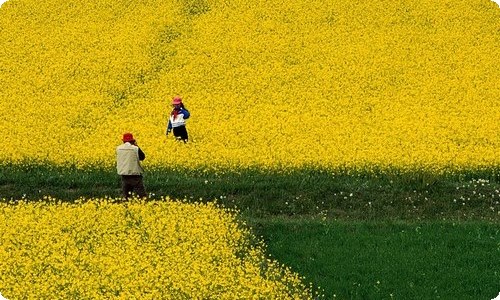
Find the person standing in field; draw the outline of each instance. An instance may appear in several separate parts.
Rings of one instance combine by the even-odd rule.
[[[117,172],[121,177],[122,189],[123,195],[126,201],[133,193],[142,198],[147,196],[145,190],[143,182],[143,177],[142,175],[144,171],[141,165],[141,161],[145,160],[145,154],[138,146],[136,141],[131,133],[125,133],[122,138],[123,144],[122,144],[116,148],[117,166]]]
[[[173,108],[170,114],[169,118],[166,133],[167,137],[172,130],[175,138],[180,141],[181,139],[184,143],[188,143],[188,134],[186,128],[186,120],[190,117],[190,113],[185,107],[182,101],[181,97],[177,96],[173,98],[172,103]]]

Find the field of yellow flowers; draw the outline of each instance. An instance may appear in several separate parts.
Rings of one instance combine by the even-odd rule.
[[[468,188],[446,184],[431,196],[426,188],[436,183],[431,175],[421,180],[426,190],[417,192],[404,178],[384,186],[348,178],[345,185],[335,186],[330,177],[324,177],[319,188],[315,177],[306,176],[308,168],[360,170],[383,169],[436,172],[500,167],[500,70],[500,8],[490,0],[403,0],[399,1],[245,0],[105,0],[9,0],[0,7],[0,168],[0,199],[5,191],[42,195],[42,191],[79,193],[82,180],[58,172],[67,165],[89,170],[92,192],[113,191],[114,178],[92,174],[93,167],[113,170],[116,149],[124,132],[132,132],[146,155],[145,170],[181,167],[188,171],[229,169],[231,180],[194,178],[182,184],[158,173],[147,180],[151,191],[219,193],[221,200],[248,193],[263,212],[318,211],[325,220],[329,209],[340,215],[361,206],[377,218],[384,211],[395,211],[389,216],[438,214],[466,217],[462,210],[498,221],[498,181],[471,181],[481,185],[470,197]],[[264,245],[238,220],[235,212],[208,205],[165,199],[122,203],[111,198],[81,198],[74,203],[46,197],[40,201],[0,200],[0,293],[9,299],[53,298],[68,299],[120,298],[127,299],[249,299],[308,299],[316,296],[299,275],[267,257]],[[164,136],[172,98],[180,94],[192,116],[187,123],[191,141],[185,145]],[[338,265],[325,269],[332,256],[318,255],[318,275],[342,273]],[[274,177],[232,176],[252,168],[270,170]],[[275,179],[282,170],[299,171],[300,178]],[[331,280],[329,290],[349,295],[350,281],[340,288]],[[28,168],[25,178],[14,177],[16,163]],[[301,235],[285,239],[300,245]],[[362,250],[354,246],[347,254]],[[242,186],[237,180],[251,181]],[[326,249],[312,249],[324,254]]]
[[[324,168],[372,166],[439,170],[498,166],[500,162],[500,104],[500,70],[500,9],[490,0],[409,1],[326,1],[312,0],[276,1],[234,0],[124,1],[9,0],[0,10],[0,135],[3,139],[0,162],[36,161],[84,167],[95,165],[113,166],[115,149],[125,131],[133,132],[147,156],[147,166],[170,166],[239,168],[253,166],[266,168],[316,166]],[[192,115],[187,126],[192,141],[187,145],[178,144],[164,135],[171,99],[180,94]]]
[[[125,204],[113,199],[81,199],[72,204],[48,198],[38,202],[16,201],[15,205],[0,203],[0,292],[8,299],[272,299],[312,299],[312,293],[299,276],[275,261],[267,258],[263,247],[243,224],[236,220],[236,212],[217,207],[213,204],[193,204],[167,199],[146,202],[138,200]]]

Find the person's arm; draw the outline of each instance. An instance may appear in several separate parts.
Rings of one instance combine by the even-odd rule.
[[[139,160],[142,161],[145,159],[145,154],[138,146],[138,150]]]
[[[190,114],[188,110],[183,107],[182,109],[181,107],[181,113],[183,114],[183,118],[186,119],[188,119],[190,116]]]
[[[172,128],[172,125],[170,119],[169,119],[167,127],[166,134],[167,135],[171,132]]]

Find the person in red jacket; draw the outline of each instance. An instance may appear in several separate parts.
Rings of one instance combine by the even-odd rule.
[[[181,97],[177,96],[173,98],[172,103],[173,108],[170,114],[166,132],[167,137],[172,130],[175,138],[180,141],[181,140],[187,143],[188,139],[188,134],[186,128],[186,120],[190,117],[190,113],[185,107],[182,101]]]

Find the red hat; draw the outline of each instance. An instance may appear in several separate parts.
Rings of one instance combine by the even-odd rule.
[[[122,141],[125,142],[131,142],[135,140],[132,134],[133,133],[127,133],[123,134],[123,136]]]
[[[175,96],[172,101],[173,106],[174,105],[181,104],[182,102],[182,98],[179,96]]]

